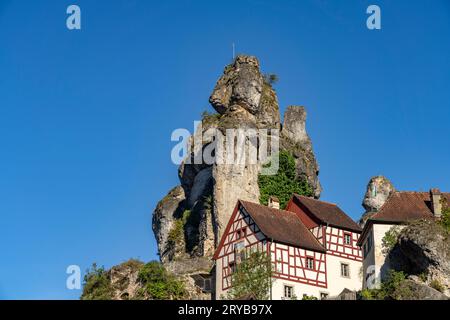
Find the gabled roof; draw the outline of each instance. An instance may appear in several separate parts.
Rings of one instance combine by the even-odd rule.
[[[411,221],[423,219],[433,219],[434,217],[431,199],[430,192],[396,191],[394,191],[391,195],[380,209],[380,210],[372,215],[367,221],[364,227],[364,230],[358,241],[358,245],[361,246],[371,225],[375,223],[402,224]],[[440,193],[447,201],[450,205],[450,193]]]
[[[214,254],[213,259],[217,259],[224,244],[226,236],[228,233],[236,215],[238,214],[240,208],[243,207],[264,235],[269,239],[273,241],[298,247],[318,252],[326,252],[326,250],[309,230],[295,213],[288,211],[272,208],[262,205],[242,200],[238,200],[233,213],[223,234],[219,244]]]
[[[335,204],[330,203],[321,201],[296,194],[294,194],[294,198],[299,201],[302,206],[312,215],[322,223],[341,228],[346,229],[357,232],[362,232],[361,227],[355,222],[346,214]]]
[[[326,252],[325,248],[320,243],[302,222],[298,216],[293,212],[277,209],[254,203],[245,201],[240,201],[243,207],[255,222],[265,236],[275,241],[319,252]]]
[[[378,212],[371,216],[369,220],[376,221],[401,223],[414,220],[430,218],[434,217],[432,209],[431,197],[429,192],[418,192],[396,191],[387,199],[386,203],[382,206]],[[450,193],[442,193],[442,196],[446,198],[450,203]]]

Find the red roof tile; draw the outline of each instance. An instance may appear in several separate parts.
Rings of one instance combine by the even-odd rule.
[[[397,191],[392,194],[378,212],[371,216],[370,220],[376,221],[395,222],[399,223],[426,218],[433,218],[432,204],[429,192],[413,192]],[[443,196],[450,202],[450,193],[442,193]]]
[[[262,233],[269,238],[279,242],[319,252],[326,252],[325,248],[320,243],[301,221],[299,217],[295,213],[287,211],[272,208],[262,205],[240,200],[240,202],[244,208],[255,222],[257,226],[261,229]]]
[[[294,197],[314,216],[323,223],[357,232],[361,232],[362,230],[359,225],[355,222],[346,214],[335,204],[330,203],[321,201],[303,196],[295,194]]]

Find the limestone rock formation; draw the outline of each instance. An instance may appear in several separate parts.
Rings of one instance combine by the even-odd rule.
[[[104,277],[91,280],[89,286],[84,288],[81,298],[83,300],[151,300],[153,298],[146,289],[146,282],[139,277],[140,273],[145,267],[144,263],[135,259],[131,259],[104,271]],[[203,300],[210,299],[210,294],[206,293],[195,285],[195,280],[188,273],[180,277],[184,284],[185,293],[182,298],[193,300]],[[153,285],[159,287],[164,281],[163,278],[153,279],[161,282]],[[157,267],[153,267],[153,272],[158,273]],[[192,260],[193,264],[195,264],[195,260]]]
[[[302,107],[288,107],[285,114],[283,127],[281,123],[278,101],[275,91],[261,72],[259,61],[254,56],[238,56],[233,63],[225,67],[224,73],[218,80],[209,100],[217,114],[203,114],[202,127],[197,130],[189,142],[190,153],[179,167],[180,186],[175,188],[159,202],[153,214],[153,230],[157,240],[160,257],[167,269],[185,278],[209,272],[213,264],[211,258],[238,199],[259,202],[258,174],[261,170],[261,164],[217,164],[196,163],[194,160],[211,147],[226,141],[219,141],[210,133],[211,129],[220,130],[225,135],[226,129],[236,128],[243,129],[274,129],[279,131],[280,148],[291,152],[296,159],[298,176],[308,181],[313,189],[316,197],[320,197],[321,187],[318,179],[319,169],[312,147],[311,141],[306,132],[306,110]],[[259,143],[247,139],[244,146],[251,148],[259,148]],[[202,145],[198,148],[194,142],[203,135]],[[228,155],[232,152],[236,155],[238,146],[233,150],[227,150]],[[268,139],[278,139],[268,131]]]
[[[450,236],[439,224],[432,220],[422,220],[410,224],[401,231],[396,245],[389,255],[390,266],[395,269],[403,271],[409,274],[419,276],[424,284],[430,286],[434,284],[438,284],[442,287],[445,294],[450,297]]]
[[[153,214],[153,230],[158,230],[158,233],[155,233],[159,252],[162,262],[169,260],[174,257],[175,251],[174,246],[169,246],[169,233],[174,228],[175,220],[183,214],[186,200],[184,190],[181,186],[177,186],[170,191],[158,204]]]
[[[233,64],[225,68],[224,75],[218,81],[210,98],[210,102],[219,114],[225,114],[233,105],[238,105],[244,108],[250,113],[255,115],[260,111],[259,107],[264,83],[264,79],[259,70],[259,63],[256,57],[246,56],[238,56]]]
[[[139,280],[139,272],[145,264],[140,261],[135,259],[131,259],[127,261],[115,266],[108,270],[94,266],[85,277],[86,282],[83,289],[83,292],[80,298],[82,300],[118,300],[145,299],[140,294],[143,285]]]
[[[408,279],[403,282],[400,285],[394,292],[394,296],[396,296],[397,300],[448,300],[448,297],[439,291],[423,283],[410,279]]]
[[[290,106],[286,110],[284,116],[284,120],[281,132],[281,143],[282,149],[291,151],[296,160],[297,175],[308,182],[314,192],[314,197],[318,199],[320,196],[322,189],[318,178],[319,172],[319,166],[314,155],[311,140],[306,131],[306,120],[307,114],[304,107]]]
[[[383,206],[386,201],[395,190],[395,188],[388,178],[382,176],[376,176],[371,178],[367,186],[365,195],[363,201],[362,205],[366,211],[363,215],[359,222],[361,226],[364,226],[365,222],[376,212]]]
[[[138,276],[140,268],[144,265],[142,262],[135,260],[130,260],[126,262],[114,267],[107,271],[108,277],[111,282],[113,300],[127,300],[136,298],[139,290],[142,286],[138,280]]]

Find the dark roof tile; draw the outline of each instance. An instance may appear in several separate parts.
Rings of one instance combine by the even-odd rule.
[[[429,192],[419,192],[397,191],[392,194],[378,212],[377,212],[371,216],[370,220],[376,221],[395,222],[404,222],[427,218],[433,218],[433,214],[431,200]],[[442,193],[443,196],[450,202],[450,193]]]
[[[361,232],[362,230],[359,225],[355,222],[346,214],[335,204],[330,203],[321,201],[303,196],[295,194],[294,196],[301,204],[305,206],[307,210],[319,220],[323,223],[357,232]]]
[[[245,209],[265,236],[279,242],[319,252],[326,252],[325,248],[322,246],[314,236],[301,221],[299,217],[295,213],[287,211],[272,208],[262,205],[240,200],[240,202]]]

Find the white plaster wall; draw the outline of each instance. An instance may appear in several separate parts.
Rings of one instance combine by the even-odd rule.
[[[369,250],[364,258],[363,263],[363,289],[367,288],[367,286],[366,279],[369,272],[370,271],[369,266],[375,265],[375,261],[374,246],[372,246],[370,250]],[[372,233],[373,231],[372,227],[369,236],[372,237],[371,231]],[[367,237],[365,241],[363,244],[363,247],[367,242]]]
[[[299,301],[300,301],[305,293],[309,296],[314,296],[320,300],[320,292],[329,293],[329,290],[326,288],[321,288],[314,286],[300,283],[282,279],[275,279],[272,285],[272,300],[282,300],[284,296],[284,286],[287,285],[294,287],[294,293]]]
[[[335,256],[327,255],[327,278],[328,290],[331,296],[335,296],[339,294],[346,288],[350,290],[361,290],[362,286],[362,267],[363,265],[361,261],[356,261]],[[350,277],[341,277],[341,263],[349,264],[350,273]]]
[[[389,224],[372,224],[371,230],[373,237],[373,245],[371,249],[368,253],[363,263],[364,273],[364,279],[363,288],[367,288],[366,278],[367,272],[370,266],[374,266],[376,280],[377,278],[375,287],[379,287],[379,282],[383,279],[386,273],[389,268],[389,263],[386,258],[386,256],[383,252],[382,240],[384,237],[386,232],[390,230],[392,227],[396,226],[400,229],[404,228],[404,226]],[[367,243],[367,238],[363,244]]]

